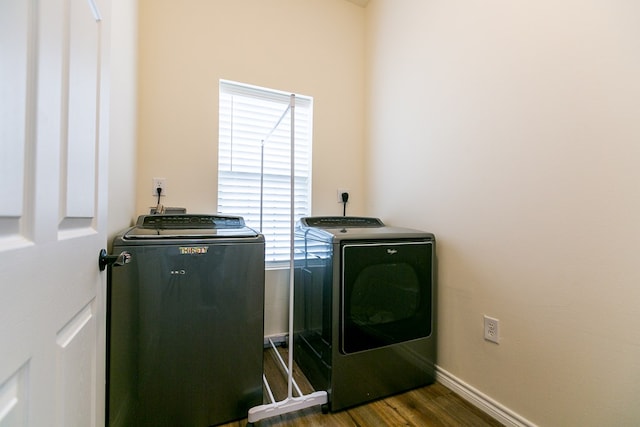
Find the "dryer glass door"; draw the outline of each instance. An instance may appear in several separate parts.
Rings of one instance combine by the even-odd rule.
[[[432,319],[432,243],[428,241],[400,241],[396,242],[357,243],[353,241],[343,245],[341,312],[341,349],[343,353],[352,353],[386,346],[431,335]]]

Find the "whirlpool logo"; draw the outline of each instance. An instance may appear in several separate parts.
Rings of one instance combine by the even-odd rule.
[[[389,248],[386,249],[387,254],[392,255],[397,254],[398,250]]]
[[[206,254],[208,250],[208,247],[204,246],[206,247],[179,247],[179,252],[182,256],[183,255]]]

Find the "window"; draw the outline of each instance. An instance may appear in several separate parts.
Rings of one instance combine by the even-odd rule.
[[[291,93],[220,80],[218,171],[218,210],[220,214],[243,216],[247,225],[263,233],[266,241],[265,258],[268,267],[275,267],[288,261],[290,257],[290,241],[291,133]],[[295,148],[294,159],[295,199],[294,216],[296,220],[311,213],[312,97],[294,95]]]

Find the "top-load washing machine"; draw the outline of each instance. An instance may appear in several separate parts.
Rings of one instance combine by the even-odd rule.
[[[378,218],[358,217],[303,217],[296,228],[294,295],[294,358],[316,390],[327,390],[329,399],[329,409],[334,411],[432,383],[435,379],[436,343],[436,287],[435,236],[430,233],[404,228],[386,226]]]
[[[208,426],[246,417],[250,407],[262,404],[264,289],[264,236],[245,225],[243,218],[217,215],[150,215],[140,216],[136,225],[115,237],[113,247],[115,253],[128,252],[130,263],[111,270],[108,291],[108,325],[107,426],[151,426],[155,427]]]

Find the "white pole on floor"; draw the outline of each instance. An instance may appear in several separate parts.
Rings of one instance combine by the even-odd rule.
[[[288,378],[288,397],[284,400],[250,408],[248,414],[248,423],[253,423],[263,419],[272,417],[327,403],[328,399],[327,391],[318,391],[303,396],[296,384],[296,388],[299,394],[297,398],[293,396],[293,375],[294,327],[294,272],[295,254],[294,250],[295,206],[295,97],[293,93],[290,97],[289,107],[291,114],[291,119],[290,186],[290,259],[289,288],[289,337],[288,366],[286,370]]]

